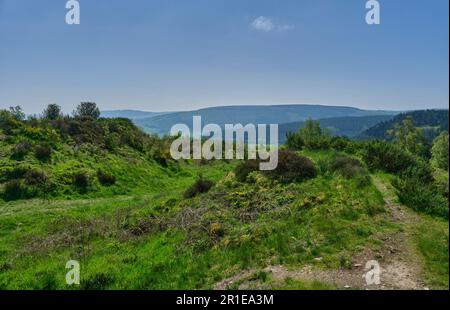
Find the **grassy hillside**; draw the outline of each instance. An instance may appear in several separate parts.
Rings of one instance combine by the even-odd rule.
[[[2,112],[0,120],[0,185],[0,289],[199,289],[224,288],[315,289],[342,289],[347,286],[364,290],[364,264],[373,258],[394,275],[403,276],[402,270],[408,270],[408,278],[383,278],[385,288],[401,289],[448,288],[448,202],[446,214],[440,200],[420,200],[430,208],[405,207],[397,196],[406,188],[394,186],[398,177],[413,179],[403,166],[408,161],[417,168],[421,160],[390,145],[344,140],[333,144],[320,143],[320,150],[304,145],[291,151],[281,150],[278,168],[270,172],[259,172],[254,161],[172,161],[166,152],[171,141],[143,134],[129,121],[122,119],[69,118],[20,120],[20,115]],[[66,261],[74,259],[81,263],[81,286],[66,286]]]
[[[100,197],[124,194],[136,191],[141,191],[148,187],[161,187],[168,183],[167,177],[178,173],[177,166],[169,164],[160,154],[165,142],[156,138],[145,135],[127,119],[102,119],[98,120],[65,118],[53,121],[35,120],[14,123],[0,134],[0,186],[4,200],[39,197],[48,199],[90,197]]]

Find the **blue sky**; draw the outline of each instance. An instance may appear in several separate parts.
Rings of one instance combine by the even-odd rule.
[[[448,84],[449,66],[448,0],[381,0],[381,25],[371,27],[365,23],[365,0],[81,0],[81,25],[70,26],[65,23],[65,0],[0,0],[0,108],[21,104],[27,113],[38,113],[49,103],[59,103],[68,114],[79,101],[96,101],[102,109],[138,109],[150,111],[186,110],[217,105],[302,103],[355,106],[370,109],[414,109],[447,107],[449,98]]]

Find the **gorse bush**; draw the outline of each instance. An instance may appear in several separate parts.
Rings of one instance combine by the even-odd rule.
[[[262,171],[266,176],[282,183],[296,182],[315,177],[317,175],[317,171],[312,161],[306,157],[298,155],[295,152],[287,150],[280,150],[278,153],[278,165],[274,170]],[[241,182],[245,182],[249,174],[255,171],[259,171],[260,160],[247,160],[237,166],[234,171],[237,180]]]
[[[430,163],[421,157],[417,156],[395,144],[384,141],[371,141],[363,144],[362,156],[369,167],[373,170],[380,170],[395,174],[397,176],[394,180],[393,183],[400,201],[407,206],[419,212],[423,212],[432,215],[448,218],[448,202],[445,196],[445,191],[440,190],[439,186],[434,179]]]
[[[115,184],[116,182],[116,178],[115,176],[104,172],[105,171],[99,170],[97,172],[97,176],[98,180],[102,185],[106,186],[110,186]]]
[[[426,161],[422,159],[417,159],[414,165],[411,166],[407,168],[399,174],[400,177],[404,179],[408,178],[412,178],[424,183],[433,183],[434,181],[433,172],[429,163]]]
[[[380,170],[392,173],[399,173],[414,165],[416,161],[414,155],[411,154],[397,146],[385,141],[380,141],[370,141],[362,144],[362,156],[364,161],[371,170]]]
[[[217,222],[216,222],[209,224],[209,228],[208,230],[210,235],[214,237],[221,237],[225,234],[225,230],[222,224]]]
[[[200,177],[197,181],[184,192],[184,198],[190,198],[194,197],[199,194],[208,192],[214,185],[213,181],[203,179],[203,177]]]
[[[397,195],[400,201],[400,202],[417,211],[432,215],[443,217],[448,219],[449,214],[448,201],[439,191],[439,189],[434,183],[425,183],[417,178],[408,178],[402,179],[398,177],[394,179],[393,184],[396,189]]]
[[[240,163],[234,170],[235,175],[237,180],[240,182],[245,182],[247,179],[247,177],[251,172],[260,170],[259,169],[259,160],[248,160]]]
[[[435,181],[431,167],[429,163],[423,159],[418,159],[415,164],[406,169],[393,181],[393,185],[401,202],[414,210],[432,215],[448,218],[448,199],[445,192],[441,188],[439,183]]]
[[[311,178],[313,178],[317,175],[317,171],[313,163],[309,158],[303,156],[297,155],[295,152],[284,150],[278,152],[278,166],[273,170],[263,172],[269,177],[275,179],[283,183],[296,182]]]

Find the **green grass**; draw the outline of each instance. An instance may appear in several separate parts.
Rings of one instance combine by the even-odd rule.
[[[422,222],[417,225],[417,231],[415,235],[415,244],[423,260],[424,267],[424,273],[427,284],[436,289],[448,289],[449,285],[449,229],[448,222],[439,219],[423,216]]]
[[[65,262],[70,259],[78,259],[81,264],[82,289],[192,289],[211,288],[215,283],[244,269],[272,264],[300,265],[313,262],[314,257],[324,257],[320,264],[325,268],[336,268],[351,259],[353,253],[370,244],[375,247],[382,245],[376,232],[393,229],[385,218],[382,198],[373,185],[360,188],[355,181],[338,177],[320,176],[307,182],[284,185],[274,183],[258,173],[254,174],[255,182],[245,184],[239,183],[231,176],[225,177],[235,164],[217,162],[207,165],[183,164],[178,172],[171,176],[162,176],[152,184],[143,182],[144,186],[131,190],[129,194],[89,199],[55,200],[44,202],[40,199],[4,203],[0,208],[0,268],[0,287],[10,289],[65,289]],[[216,181],[217,185],[208,193],[192,199],[182,199],[182,192],[194,182],[199,174]],[[209,230],[213,222],[223,232],[217,236]],[[129,175],[136,174],[134,168],[129,168]],[[160,168],[152,167],[149,174]],[[303,284],[314,288],[316,284]],[[190,214],[200,212],[189,219]],[[295,287],[296,283],[285,287]]]

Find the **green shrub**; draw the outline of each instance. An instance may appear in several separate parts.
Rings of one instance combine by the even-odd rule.
[[[0,109],[0,129],[4,131],[5,133],[9,135],[13,134],[14,129],[21,127],[22,125],[21,119],[18,118],[16,114],[9,110]]]
[[[363,144],[362,156],[369,169],[374,170],[380,170],[392,173],[399,173],[414,165],[416,161],[415,157],[406,151],[391,143],[384,141],[376,140],[378,141],[370,141]]]
[[[25,176],[25,181],[27,185],[37,186],[41,186],[47,182],[47,177],[45,173],[45,172],[33,169],[33,170],[28,171]]]
[[[248,161],[244,161],[237,166],[234,170],[235,175],[237,180],[240,182],[245,182],[249,174],[254,171],[258,171],[259,169],[259,160],[246,160]]]
[[[278,163],[277,167],[273,170],[264,172],[269,177],[277,180],[283,183],[286,183],[302,181],[306,179],[313,178],[317,175],[317,171],[312,161],[306,157],[298,155],[295,152],[284,150],[278,152]]]
[[[328,130],[322,129],[319,121],[315,121],[310,119],[306,120],[302,128],[301,127],[297,133],[287,133],[287,139],[286,144],[289,149],[295,150],[299,150],[304,148],[312,150],[325,149],[329,148],[332,142],[332,138]]]
[[[30,167],[29,166],[19,165],[21,166],[16,166],[12,168],[6,168],[2,169],[1,174],[1,179],[7,181],[7,180],[18,179],[23,178],[27,173],[30,169]]]
[[[73,177],[73,183],[77,188],[81,189],[85,189],[89,186],[90,182],[89,177],[86,172],[77,172]]]
[[[369,174],[365,171],[363,173],[356,175],[354,179],[355,179],[357,187],[360,188],[362,188],[371,184],[371,178]]]
[[[397,178],[392,182],[395,188],[400,202],[417,211],[437,216],[443,217],[448,219],[449,211],[447,198],[440,194],[438,188],[432,183],[423,183],[417,178],[409,178],[403,179]]]
[[[449,169],[449,136],[448,132],[444,131],[433,141],[433,145],[431,151],[432,155],[432,159],[431,159],[433,166],[448,171]]]
[[[304,146],[304,142],[303,140],[298,133],[294,133],[288,132],[286,136],[286,145],[288,149],[293,150],[301,150]]]
[[[35,197],[39,196],[44,198],[44,199],[48,198],[48,194],[54,189],[55,184],[50,182],[50,180],[44,171],[36,170],[38,169],[33,169],[28,172],[25,177],[25,182],[28,187],[28,197]]]
[[[437,180],[436,181],[438,188],[439,192],[445,197],[448,199],[449,197],[449,178],[448,174],[445,175],[437,176]]]
[[[21,141],[14,146],[12,154],[12,158],[17,160],[21,160],[28,154],[32,147],[32,145],[27,141]]]
[[[428,214],[448,218],[448,200],[441,188],[439,182],[435,181],[430,163],[423,159],[416,159],[414,164],[406,168],[400,173],[398,173],[398,177],[394,179],[393,183],[400,201],[407,206],[419,212],[427,213]]]
[[[43,143],[44,144],[40,144],[35,147],[34,152],[36,158],[41,161],[47,161],[51,158],[52,150],[51,146],[47,144]]]
[[[168,167],[167,159],[165,158],[160,150],[155,150],[152,156],[156,163],[163,167]]]
[[[209,180],[205,180],[201,176],[197,181],[184,192],[184,198],[191,198],[201,193],[205,193],[209,191],[214,185],[214,182]]]
[[[359,174],[364,174],[365,170],[360,161],[354,158],[343,156],[339,156],[335,158],[334,158],[331,163],[331,167],[330,167],[333,172],[337,172],[341,174],[343,177],[348,178],[352,178]]]
[[[105,138],[105,146],[107,150],[112,151],[116,150],[120,145],[120,136],[118,133],[114,132],[109,134]]]
[[[97,172],[97,176],[98,180],[102,185],[106,186],[110,186],[115,184],[116,182],[116,177],[113,175],[106,173],[101,170],[98,170]]]
[[[338,151],[343,151],[348,148],[348,147],[351,143],[350,139],[346,138],[348,137],[335,136],[331,138],[330,143],[330,147]]]
[[[401,173],[399,174],[401,178],[405,179],[410,178],[412,178],[426,184],[433,183],[434,181],[433,173],[431,167],[431,165],[426,161],[422,159],[418,159],[414,164],[407,168]]]
[[[355,179],[357,187],[361,188],[366,186],[371,183],[371,179],[369,174],[365,168],[362,164],[358,159],[345,156],[337,156],[331,161],[330,169],[334,172],[338,173],[347,179]]]
[[[28,190],[22,180],[12,180],[5,183],[3,191],[3,198],[8,201],[28,198]]]

